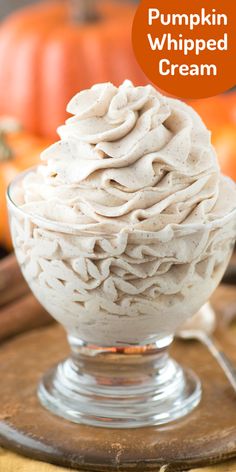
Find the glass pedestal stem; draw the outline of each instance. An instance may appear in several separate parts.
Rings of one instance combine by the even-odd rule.
[[[38,393],[41,403],[52,412],[71,421],[96,426],[115,428],[127,428],[148,426],[168,423],[187,414],[198,405],[201,397],[201,388],[199,380],[191,371],[182,369],[176,362],[169,357],[168,350],[173,338],[169,337],[152,344],[144,346],[120,347],[102,347],[87,345],[73,336],[68,337],[72,353],[70,357],[59,364],[45,375],[39,385]]]

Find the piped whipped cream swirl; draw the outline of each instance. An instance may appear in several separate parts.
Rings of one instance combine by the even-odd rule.
[[[131,82],[125,81],[119,88],[109,83],[94,85],[91,89],[80,92],[70,102],[66,110],[73,115],[58,130],[61,140],[48,148],[41,156],[45,164],[25,179],[21,203],[26,211],[51,220],[76,225],[80,229],[117,232],[125,230],[159,231],[168,225],[200,223],[210,223],[235,209],[235,203],[232,199],[232,183],[220,175],[215,153],[210,141],[210,134],[198,115],[187,105],[171,98],[165,98],[150,85],[135,88]]]

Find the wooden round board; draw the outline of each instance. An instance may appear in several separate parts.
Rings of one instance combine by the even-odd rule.
[[[44,461],[81,470],[98,471],[157,471],[159,466],[168,464],[167,470],[181,470],[218,462],[236,456],[236,396],[220,369],[205,348],[197,343],[175,342],[172,354],[185,365],[191,367],[200,376],[203,387],[203,398],[199,407],[183,420],[165,426],[126,430],[114,430],[73,424],[50,414],[40,406],[36,394],[36,387],[40,377],[45,371],[68,353],[65,335],[61,327],[54,325],[52,327],[22,335],[3,345],[0,351],[0,374],[1,378],[0,389],[1,406],[0,423],[0,444],[28,456]],[[224,333],[220,338],[225,350],[236,363],[236,353],[233,335]]]

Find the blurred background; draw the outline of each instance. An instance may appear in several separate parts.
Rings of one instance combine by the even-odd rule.
[[[1,9],[0,13],[0,17],[3,18],[9,14],[13,11],[19,9],[24,6],[27,5],[28,5],[39,2],[37,1],[39,0],[0,0],[0,9]],[[138,3],[138,0],[134,0],[134,2]],[[130,1],[128,0],[123,0],[126,1]],[[101,0],[97,0],[99,1]]]
[[[135,60],[131,44],[131,30],[133,17],[137,6],[137,1],[125,0],[0,0],[0,254],[4,254],[11,249],[5,201],[5,191],[10,180],[20,171],[38,162],[41,150],[57,139],[56,128],[63,123],[67,116],[65,111],[66,105],[72,96],[81,89],[87,88],[96,82],[112,81],[117,85],[127,78],[132,80],[135,84],[146,84],[147,80]],[[222,95],[201,100],[192,100],[188,101],[199,113],[212,132],[212,139],[217,151],[223,172],[236,180],[236,93],[234,89]]]

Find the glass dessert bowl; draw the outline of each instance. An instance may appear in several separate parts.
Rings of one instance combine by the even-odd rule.
[[[184,416],[197,406],[201,397],[201,385],[195,374],[181,366],[169,356],[168,350],[179,327],[207,301],[221,280],[232,252],[235,235],[235,186],[230,180],[221,176],[207,130],[197,115],[188,107],[173,99],[165,99],[151,86],[135,88],[129,81],[117,88],[110,84],[100,84],[75,96],[67,108],[74,116],[58,131],[62,139],[43,153],[42,157],[47,163],[17,177],[8,188],[8,203],[12,236],[16,254],[24,276],[36,298],[65,329],[72,355],[43,376],[38,389],[39,398],[42,404],[52,412],[72,421],[96,426],[128,428],[164,424]]]
[[[47,373],[40,383],[38,391],[40,401],[51,411],[72,421],[98,426],[113,427],[135,427],[166,423],[181,417],[189,412],[199,403],[201,396],[201,385],[195,374],[183,368],[167,354],[175,333],[183,322],[196,312],[208,299],[222,278],[232,252],[234,233],[234,218],[227,217],[208,227],[196,225],[179,234],[165,232],[135,235],[124,231],[114,235],[83,233],[74,228],[28,214],[18,206],[17,196],[25,172],[10,185],[8,197],[12,236],[16,254],[24,276],[37,299],[66,330],[71,351],[71,356]]]

